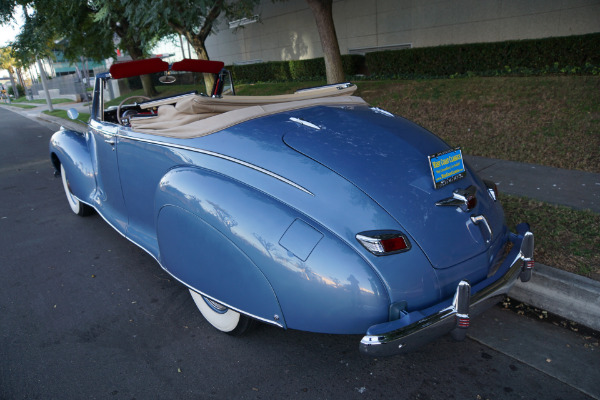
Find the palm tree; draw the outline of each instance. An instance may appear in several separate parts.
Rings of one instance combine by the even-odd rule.
[[[17,64],[16,59],[12,55],[12,51],[11,47],[7,46],[8,47],[0,48],[0,68],[8,71],[11,84],[15,98],[19,98],[19,94],[17,86],[15,83],[14,76],[15,68],[14,68]]]

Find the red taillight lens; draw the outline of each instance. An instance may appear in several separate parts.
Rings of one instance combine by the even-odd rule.
[[[383,248],[386,253],[399,251],[407,249],[407,245],[406,241],[403,236],[402,236],[394,238],[381,240],[381,243]]]
[[[375,255],[386,255],[393,254],[409,250],[410,248],[410,243],[405,235],[400,232],[394,231],[371,231],[367,232],[363,232],[356,235],[356,239],[369,251]]]
[[[477,199],[475,196],[471,196],[467,198],[467,200],[466,204],[467,210],[470,210],[474,208],[477,204]]]

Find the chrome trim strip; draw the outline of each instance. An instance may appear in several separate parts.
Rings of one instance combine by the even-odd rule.
[[[395,115],[389,112],[378,107],[370,107],[371,110],[376,113],[384,115],[390,117],[395,117]]]
[[[94,130],[100,133],[105,136],[107,135],[115,137],[120,135],[117,133],[119,129],[117,125],[108,127],[103,123],[99,122],[95,120],[91,119],[89,124],[88,125],[89,128]],[[109,130],[106,130],[110,127],[117,132],[113,132]]]
[[[350,82],[347,82],[343,83],[328,84],[320,86],[319,86],[300,89],[295,91],[295,93],[302,93],[329,88],[334,87],[339,90],[346,89],[346,88],[354,86],[354,84]]]
[[[77,196],[73,195],[73,196],[82,203],[92,207],[104,221],[123,237],[150,255],[159,265],[163,270],[180,283],[186,287],[206,297],[218,302],[223,305],[237,312],[251,317],[257,320],[283,328],[283,324],[270,320],[251,314],[242,311],[208,295],[190,286],[172,274],[165,268],[157,257],[147,249],[116,228],[111,222],[109,222],[95,205],[81,200]]]
[[[303,125],[314,129],[318,130],[322,129],[320,127],[308,121],[298,118],[294,117],[290,117],[289,120]]]
[[[470,218],[472,222],[476,225],[479,225],[480,222],[483,222],[489,232],[491,238],[487,239],[486,238],[486,243],[490,243],[493,239],[493,233],[491,228],[487,220],[484,215],[478,215],[476,216],[471,216]]]
[[[268,170],[236,158],[225,155],[207,150],[198,149],[193,147],[164,142],[130,136],[125,136],[117,134],[120,138],[133,140],[151,144],[153,144],[185,150],[199,153],[227,160],[252,169],[274,178],[306,193],[314,197],[314,194],[308,190],[292,181]]]

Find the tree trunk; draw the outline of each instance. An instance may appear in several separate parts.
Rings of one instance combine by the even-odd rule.
[[[324,53],[327,81],[328,85],[344,81],[345,79],[337,37],[332,15],[332,0],[306,0],[313,13],[319,34],[322,47]]]
[[[25,90],[26,85],[24,80],[22,74],[21,68],[16,68],[17,80],[18,78],[19,83],[24,89]]]
[[[209,60],[208,54],[205,45],[204,41],[196,36],[186,35],[186,37],[191,44],[198,56],[198,59],[205,60]],[[211,93],[214,83],[215,79],[214,74],[206,73],[202,75],[204,75],[204,80],[207,94]]]
[[[51,99],[49,93],[49,91],[46,79],[46,74],[41,63],[39,58],[36,58],[37,65],[40,70],[40,76],[45,94],[46,101],[48,106],[48,111],[52,112],[53,111],[54,111]]]
[[[8,70],[10,80],[12,88],[13,88],[13,92],[15,99],[15,100],[19,97],[20,93],[19,94],[18,88],[15,82],[14,78],[13,71],[11,71],[12,68]]]
[[[141,75],[140,77],[144,92],[146,96],[151,98],[156,96],[158,93],[153,84],[151,75]],[[126,47],[129,54],[133,60],[143,59],[143,53],[139,47],[133,44],[129,43]]]
[[[215,0],[206,16],[203,24],[197,33],[187,29],[183,26],[172,21],[169,22],[173,30],[180,34],[185,36],[189,44],[191,44],[200,60],[209,60],[208,54],[205,45],[206,39],[211,32],[214,23],[222,12],[225,1],[223,0]],[[204,73],[204,79],[206,92],[207,94],[211,93],[215,80],[214,74],[210,74]]]
[[[180,43],[180,46],[184,60],[186,58],[191,58],[191,54],[190,57],[186,57],[185,51],[181,34],[178,34]]]

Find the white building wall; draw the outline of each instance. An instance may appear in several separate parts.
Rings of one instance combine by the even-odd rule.
[[[353,50],[368,48],[380,48],[409,44],[413,47],[423,47],[440,45],[554,37],[600,32],[600,0],[334,0],[333,13],[341,54],[347,54]],[[223,61],[227,64],[256,60],[267,61],[316,58],[323,55],[314,18],[305,0],[292,0],[277,2],[262,0],[257,10],[262,22],[250,24],[236,31],[229,29],[225,22],[220,25],[217,33],[210,36],[207,41],[207,48],[211,59]]]

